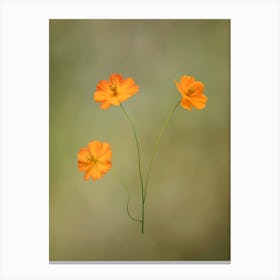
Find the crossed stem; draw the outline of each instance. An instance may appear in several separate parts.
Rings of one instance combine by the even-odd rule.
[[[148,185],[152,167],[153,162],[157,153],[162,136],[172,117],[177,108],[180,103],[180,99],[172,109],[167,116],[161,128],[160,132],[154,145],[153,151],[148,167],[146,180],[144,185],[141,166],[140,150],[139,143],[135,126],[133,122],[124,108],[122,104],[120,104],[120,106],[125,115],[129,122],[132,128],[134,136],[136,143],[137,151],[138,165],[138,169],[140,181],[141,189],[142,214],[142,219],[140,220],[135,218],[130,214],[129,207],[130,195],[128,191],[127,212],[129,217],[133,220],[139,222],[141,222],[141,232],[143,235],[144,231],[145,209],[145,201],[147,193]]]

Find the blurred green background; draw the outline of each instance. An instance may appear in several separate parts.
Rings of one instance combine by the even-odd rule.
[[[49,198],[50,214],[50,248],[49,257],[51,261],[161,261],[230,260],[230,20],[50,20],[50,194]],[[126,213],[127,194],[117,179],[119,176],[131,192],[130,211],[140,218],[141,213],[140,190],[137,165],[137,154],[132,131],[120,107],[111,107],[107,110],[99,110],[99,104],[93,101],[93,93],[99,80],[108,79],[111,73],[121,73],[124,78],[132,77],[140,87],[139,93],[123,103],[134,122],[139,136],[144,175],[146,173],[154,142],[165,117],[180,97],[174,83],[184,74],[191,75],[205,84],[205,95],[209,98],[206,109],[189,112],[180,106],[174,115],[163,137],[152,170],[145,208],[145,232],[142,237],[140,224],[129,219]],[[113,152],[112,169],[98,181],[83,181],[84,173],[77,171],[77,153],[81,147],[86,147],[90,140],[109,141]]]

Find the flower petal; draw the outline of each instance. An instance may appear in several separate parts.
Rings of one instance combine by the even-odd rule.
[[[97,169],[95,165],[94,165],[87,171],[86,171],[84,176],[84,180],[88,180],[88,179],[92,178],[92,180],[95,180],[101,178],[102,176],[101,172]]]
[[[195,108],[200,110],[205,108],[206,107],[206,103],[194,102],[192,102],[192,106],[195,107]]]
[[[192,106],[196,108],[197,109],[201,109],[205,108],[207,99],[208,98],[204,95],[199,96],[201,97],[192,97],[191,102]]]
[[[110,148],[110,147],[109,143],[105,142],[95,141],[93,141],[89,143],[88,146],[90,153],[97,159],[102,161],[103,160],[110,160],[112,155]]]
[[[190,111],[192,111],[191,105],[191,101],[189,99],[183,98],[181,100],[181,106],[186,109]]]
[[[179,83],[175,80],[176,81],[174,81],[179,92],[183,95],[184,94],[181,88],[180,87]]]
[[[106,162],[111,160],[112,158],[112,151],[108,148],[107,150],[102,153],[98,156],[98,161],[101,162]]]
[[[197,100],[198,101],[204,101],[202,102],[206,103],[208,99],[207,96],[206,96],[203,94],[199,94],[190,98],[195,101]]]
[[[180,83],[180,87],[183,92],[186,93],[191,85],[195,80],[194,77],[190,76],[187,76],[185,75],[181,77]]]
[[[91,170],[89,169],[85,172],[84,176],[84,180],[89,180],[91,176]]]
[[[110,90],[110,82],[105,80],[101,80],[97,85],[96,90],[99,91],[106,91]]]
[[[111,94],[107,91],[96,91],[94,94],[94,101],[98,102],[102,102],[107,100],[110,95]]]
[[[138,92],[139,88],[139,86],[137,85],[132,85],[134,86],[123,88],[124,87],[120,87],[118,95],[122,95],[125,94],[129,96],[131,96],[136,93]]]
[[[128,99],[132,96],[137,93],[138,89],[138,86],[136,85],[134,86],[120,91],[117,96],[115,96],[120,103]],[[116,103],[116,104],[113,105],[120,105]]]
[[[102,152],[102,143],[99,141],[92,141],[88,143],[88,149],[91,154],[96,158],[97,158],[97,157],[100,153],[101,150]]]
[[[108,109],[111,105],[111,103],[107,100],[108,101],[104,101],[100,106],[100,108],[104,109]]]
[[[103,175],[105,173],[111,168],[112,164],[112,163],[108,161],[106,162],[101,162],[97,161],[96,164],[96,168],[98,168]]]
[[[92,164],[92,162],[86,162],[78,161],[78,167],[79,171],[87,171],[89,168],[90,170],[90,168]]]
[[[192,106],[197,109],[200,110],[205,108],[206,106],[206,104],[204,103],[192,103]]]
[[[92,156],[89,151],[88,148],[81,148],[78,154],[78,159],[79,161],[87,163],[87,162],[91,162],[90,160]]]
[[[118,88],[120,85],[122,80],[122,76],[119,74],[112,74],[110,77],[111,84],[113,84],[117,86]]]
[[[124,89],[125,88],[129,88],[135,85],[135,81],[131,78],[130,77],[125,79],[124,79],[121,83],[120,87]]]
[[[101,149],[97,152],[99,152],[97,155],[97,159],[102,161],[103,160],[110,160],[111,158],[112,157],[108,154],[107,156],[106,153],[109,152],[111,153],[110,147],[109,143],[105,142],[104,142],[102,143],[101,144]],[[105,154],[105,158],[104,156]]]
[[[199,81],[196,81],[192,83],[191,86],[192,87],[193,87],[195,92],[189,96],[191,96],[196,95],[203,92],[204,88],[204,84],[203,83]]]
[[[121,102],[118,97],[118,95],[113,95],[115,96],[111,96],[108,100],[109,103],[110,101],[110,104],[116,105],[114,106],[120,105],[120,101]]]

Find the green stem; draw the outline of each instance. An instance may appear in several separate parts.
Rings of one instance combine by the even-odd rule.
[[[126,206],[128,216],[133,220],[139,222],[143,223],[142,222],[142,220],[140,220],[132,216],[129,210],[130,195],[129,191],[128,193],[127,208]]]
[[[143,221],[141,220],[140,220],[134,217],[130,212],[129,207],[130,197],[130,193],[127,187],[127,186],[122,183],[122,179],[121,181],[120,178],[116,173],[114,174],[117,179],[117,180],[119,183],[124,189],[127,193],[128,197],[127,198],[126,210],[129,217],[130,218],[134,221],[141,222]]]
[[[144,205],[145,201],[144,192],[144,186],[142,173],[141,169],[141,165],[140,152],[139,143],[137,135],[135,126],[133,122],[126,111],[122,105],[121,103],[120,106],[124,113],[132,128],[134,136],[136,142],[138,159],[138,168],[140,180],[141,185],[142,203],[142,219],[141,221],[142,227],[141,231],[143,235],[144,232]]]
[[[158,150],[159,144],[163,134],[173,115],[177,108],[180,103],[180,100],[179,100],[172,109],[167,116],[161,128],[160,132],[156,141],[154,145],[153,153],[148,166],[147,176],[146,178],[144,194],[144,204],[145,202],[147,192],[148,184],[150,176],[152,165],[155,157]]]

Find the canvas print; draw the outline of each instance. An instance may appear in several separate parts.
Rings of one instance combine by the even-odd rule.
[[[50,19],[49,24],[50,131],[49,248],[49,261],[57,261],[125,261],[230,261],[230,20],[193,20],[72,20]]]

